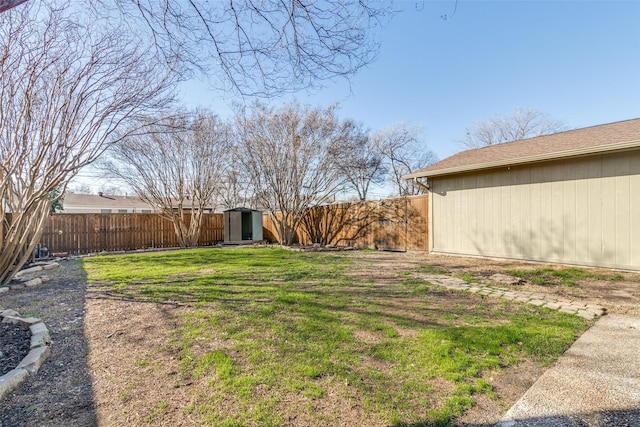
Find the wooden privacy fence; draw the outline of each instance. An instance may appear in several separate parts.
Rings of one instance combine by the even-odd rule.
[[[428,251],[428,197],[424,195],[364,202],[341,203],[315,207],[309,210],[297,232],[297,243],[309,245],[315,243],[392,250]],[[76,214],[63,213],[53,215],[46,223],[40,242],[51,252],[67,252],[75,254],[174,247],[178,245],[173,225],[167,220],[155,214],[132,213],[128,214]],[[214,245],[224,240],[223,214],[204,214],[198,246]],[[269,216],[265,215],[263,223],[265,240],[277,242],[277,232]]]
[[[68,214],[62,213],[53,215],[47,222],[41,240],[42,246],[48,248],[49,252],[68,252],[72,254],[82,254],[106,251],[116,251],[174,247],[178,246],[176,235],[171,222],[155,214],[134,213],[130,214]],[[223,214],[203,214],[199,246],[213,245],[223,240]]]
[[[297,233],[297,243],[308,245],[316,243],[321,244],[329,244],[391,250],[428,251],[428,195],[406,197],[363,202],[341,203],[313,207],[307,212]],[[275,225],[266,214],[263,222],[265,239],[277,242],[277,233]]]

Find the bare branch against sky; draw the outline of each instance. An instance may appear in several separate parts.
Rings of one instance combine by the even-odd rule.
[[[381,153],[388,172],[389,183],[394,189],[394,196],[403,196],[421,194],[423,189],[409,181],[405,181],[402,176],[425,167],[437,160],[437,156],[427,147],[421,137],[422,129],[405,123],[399,123],[382,130],[374,132],[371,136],[373,142]]]
[[[0,0],[0,12],[3,12],[8,10],[27,1],[28,0]]]
[[[500,116],[493,117],[487,120],[476,123],[473,127],[469,127],[465,129],[465,137],[459,140],[459,144],[465,149],[478,148],[491,145],[520,140],[533,137],[541,136],[566,130],[566,126],[563,122],[552,117],[538,110],[531,108],[516,108],[510,113]]]
[[[216,87],[247,96],[268,96],[321,85],[326,81],[341,77],[348,79],[364,66],[372,62],[378,52],[379,44],[375,36],[392,12],[388,1],[328,0],[313,2],[270,0],[258,2],[250,0],[232,0],[208,2],[165,0],[128,0],[116,2],[101,0],[90,0],[90,6],[81,12],[101,17],[110,16],[122,20],[122,27],[140,34],[148,40],[154,42],[159,60],[179,58],[185,78],[192,74],[188,71],[199,70]],[[7,10],[26,0],[3,0],[0,4],[0,11]],[[43,0],[29,0],[37,4]]]

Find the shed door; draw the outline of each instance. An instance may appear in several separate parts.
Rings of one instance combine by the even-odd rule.
[[[232,211],[234,212],[229,212],[229,217],[227,226],[229,231],[229,241],[233,242],[242,241],[242,212]]]
[[[253,211],[252,214],[253,222],[252,226],[253,232],[253,241],[263,241],[263,229],[262,216],[263,218],[262,212]]]
[[[252,213],[250,212],[242,212],[242,240],[252,240],[252,224],[253,226],[252,217]]]

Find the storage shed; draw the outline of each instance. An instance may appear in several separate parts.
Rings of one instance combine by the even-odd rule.
[[[405,177],[414,180],[429,188],[429,208],[430,252],[439,253],[494,257],[640,270],[640,118],[570,131],[461,152]]]
[[[258,242],[263,241],[263,233],[262,212],[242,207],[231,209],[223,212],[224,228],[224,243],[232,244]]]

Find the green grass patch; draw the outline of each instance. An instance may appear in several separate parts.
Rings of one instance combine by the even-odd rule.
[[[468,273],[465,273],[458,275],[458,279],[459,278],[467,283],[470,283],[479,282],[479,280],[473,277],[474,276]]]
[[[575,287],[580,280],[590,279],[603,280],[622,280],[623,276],[619,274],[614,274],[608,275],[589,271],[584,269],[576,268],[561,268],[557,269],[545,267],[531,270],[507,270],[508,274],[522,278],[534,284],[542,286],[552,284],[558,284],[570,287]]]
[[[84,262],[92,292],[133,301],[176,302],[188,303],[190,309],[178,311],[174,322],[179,326],[164,350],[174,353],[181,382],[195,385],[186,412],[208,425],[286,425],[292,418],[318,425],[335,423],[330,414],[317,409],[348,401],[364,410],[362,424],[371,418],[390,425],[448,425],[472,405],[474,394],[494,395],[490,385],[482,379],[483,373],[516,364],[524,358],[546,364],[556,359],[590,323],[581,318],[528,305],[502,301],[490,301],[469,293],[444,291],[424,281],[407,278],[400,283],[374,287],[367,278],[355,279],[345,274],[353,264],[348,255],[292,252],[276,248],[207,249],[87,258]],[[154,374],[151,354],[134,363]],[[147,417],[151,422],[167,409],[162,402]],[[126,400],[133,399],[125,389]]]
[[[163,401],[159,401],[156,405],[152,410],[147,413],[147,414],[143,419],[144,422],[151,424],[155,423],[161,419],[163,415],[167,413],[169,409],[169,405]]]
[[[418,270],[421,273],[437,275],[446,275],[450,274],[450,271],[442,267],[431,265],[424,264],[426,265],[421,265]]]

